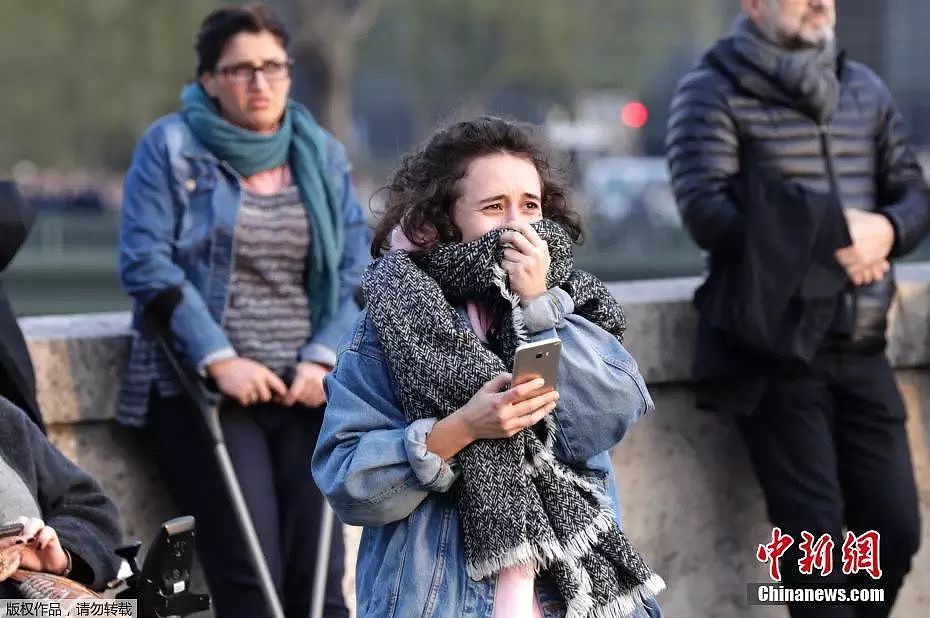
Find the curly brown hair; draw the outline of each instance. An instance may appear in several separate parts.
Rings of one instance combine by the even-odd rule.
[[[580,218],[570,204],[568,187],[552,163],[550,151],[536,129],[530,125],[496,117],[486,116],[450,125],[435,132],[422,148],[404,157],[391,182],[385,187],[387,198],[375,229],[370,252],[377,258],[388,250],[392,230],[399,225],[404,233],[415,245],[425,248],[430,239],[425,237],[424,230],[435,229],[437,243],[461,242],[461,233],[453,223],[452,212],[459,195],[458,181],[464,177],[471,161],[482,156],[503,153],[525,158],[534,164],[542,184],[542,215],[562,225],[573,241],[580,242],[582,235]]]

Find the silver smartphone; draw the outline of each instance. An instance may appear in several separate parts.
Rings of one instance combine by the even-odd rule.
[[[513,384],[514,386],[542,377],[545,381],[545,386],[531,394],[530,397],[555,389],[558,371],[561,346],[561,342],[557,337],[521,345],[515,351],[513,371]]]
[[[0,538],[3,538],[11,536],[16,536],[22,534],[24,527],[24,523],[11,523],[0,525]]]

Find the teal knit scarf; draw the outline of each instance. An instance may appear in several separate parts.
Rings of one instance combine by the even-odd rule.
[[[312,323],[315,330],[335,313],[339,292],[339,265],[343,249],[344,237],[338,193],[328,172],[327,149],[327,136],[308,110],[298,102],[289,99],[279,130],[272,134],[262,134],[233,125],[221,117],[215,104],[198,83],[186,85],[181,93],[182,113],[195,136],[215,155],[244,177],[288,163],[308,215],[311,237],[307,266],[308,289]]]

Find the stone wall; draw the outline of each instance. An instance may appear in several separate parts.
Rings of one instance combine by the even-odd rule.
[[[656,412],[641,420],[612,454],[620,485],[626,530],[670,587],[659,597],[668,617],[785,617],[783,608],[746,607],[746,584],[766,581],[767,569],[754,560],[755,547],[771,535],[760,491],[732,420],[695,411],[689,379],[696,319],[689,302],[698,280],[693,278],[613,284],[610,289],[626,308],[629,326],[627,343],[647,380],[656,403]],[[128,350],[129,318],[125,313],[22,319],[22,323],[36,367],[40,400],[54,443],[98,478],[119,505],[125,517],[127,536],[148,541],[159,523],[175,513],[145,454],[144,440],[133,431],[116,426],[113,420],[118,384]],[[890,318],[889,353],[908,409],[910,442],[916,471],[925,540],[930,532],[930,374],[921,367],[930,361],[930,264],[899,268],[899,296]],[[924,543],[899,599],[893,618],[924,616],[930,612],[930,548]]]

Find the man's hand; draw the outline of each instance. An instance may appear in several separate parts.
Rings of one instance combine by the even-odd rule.
[[[854,285],[863,286],[883,279],[890,269],[890,264],[887,258],[893,246],[895,237],[894,229],[888,218],[880,214],[854,209],[845,209],[844,212],[852,241],[852,245],[837,250],[835,254],[837,261],[843,266]]]
[[[285,396],[281,400],[282,404],[289,407],[297,403],[313,408],[323,405],[326,401],[323,385],[323,379],[332,369],[328,367],[314,362],[302,362],[297,365],[295,377]]]

